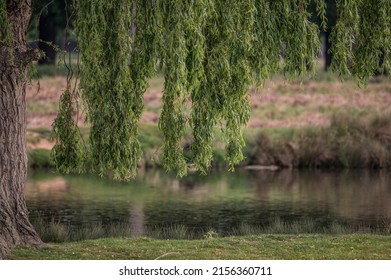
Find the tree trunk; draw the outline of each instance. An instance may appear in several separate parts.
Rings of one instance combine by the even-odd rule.
[[[42,242],[28,219],[28,212],[25,201],[24,193],[27,171],[26,132],[26,112],[25,89],[27,74],[26,68],[28,63],[39,58],[39,52],[26,49],[26,36],[31,10],[31,0],[7,0],[7,11],[13,38],[12,46],[0,45],[0,259],[5,258],[8,251],[18,245],[42,245]]]
[[[55,64],[56,56],[56,52],[53,46],[56,42],[57,29],[54,23],[53,15],[50,12],[46,15],[41,15],[39,22],[39,49],[45,53],[45,56],[39,60],[39,64]]]

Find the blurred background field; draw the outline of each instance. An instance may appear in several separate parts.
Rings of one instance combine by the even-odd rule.
[[[391,84],[388,78],[381,76],[373,78],[367,87],[360,88],[354,79],[347,79],[343,81],[333,73],[323,71],[318,64],[318,71],[314,77],[301,80],[286,81],[281,75],[269,80],[263,87],[250,89],[252,109],[250,121],[244,130],[246,145],[244,150],[245,158],[243,165],[270,166],[277,168],[286,167],[337,168],[341,167],[356,168],[387,168],[391,162],[391,115],[389,107],[391,103]],[[27,138],[30,155],[30,167],[50,167],[49,151],[54,144],[51,140],[51,126],[57,114],[59,97],[66,87],[67,68],[62,63],[58,65],[40,65],[36,67],[36,75],[39,79],[32,79],[27,91],[28,107],[27,112],[28,134]],[[153,166],[159,165],[159,157],[162,138],[158,128],[159,117],[161,112],[164,81],[162,75],[158,75],[150,80],[149,87],[144,96],[144,111],[140,121],[140,139],[144,152],[143,159],[140,165]],[[224,166],[224,149],[221,130],[216,129],[216,137],[215,166]],[[85,116],[81,99],[76,114],[83,138],[88,139],[88,126],[85,122]],[[191,134],[190,127],[184,143],[185,151],[190,158]],[[78,58],[72,55],[72,64],[74,69]],[[190,114],[191,105],[189,100],[188,105]]]

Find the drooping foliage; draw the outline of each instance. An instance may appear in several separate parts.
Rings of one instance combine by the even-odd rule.
[[[329,0],[315,0],[315,3],[316,17],[317,15],[320,21],[320,25],[323,30],[323,31],[327,30],[328,23],[327,12],[327,7],[328,5],[332,6],[332,2]]]
[[[82,72],[83,78],[81,85],[88,112],[88,119],[91,123],[90,144],[90,149],[92,164],[94,171],[102,175],[111,170],[114,174],[114,178],[125,179],[135,176],[137,165],[141,152],[140,144],[137,138],[138,132],[138,123],[143,107],[142,96],[147,86],[147,80],[155,63],[153,59],[156,49],[154,39],[155,33],[148,19],[154,21],[154,7],[147,1],[124,1],[120,0],[112,1],[97,0],[95,1],[78,1],[78,14],[77,29],[79,40],[79,46],[82,56]]]
[[[281,40],[279,36],[275,36],[279,31],[279,21],[278,14],[275,13],[275,4],[271,1],[255,1],[255,6],[256,10],[255,12],[254,33],[250,61],[255,72],[256,81],[261,84],[266,80],[279,71],[281,44]]]
[[[355,43],[359,29],[359,8],[361,0],[337,0],[338,21],[333,31],[332,36],[333,45],[331,50],[334,56],[331,68],[342,76],[343,75],[351,75],[349,64],[353,58],[353,46]]]
[[[83,168],[83,152],[79,132],[76,121],[74,118],[75,106],[75,96],[73,92],[69,87],[62,93],[59,104],[60,104],[58,114],[52,125],[54,138],[56,143],[52,149],[51,156],[53,162],[61,172],[66,173],[73,171],[81,171]]]
[[[391,1],[387,0],[336,0],[338,16],[337,23],[332,34],[332,52],[334,56],[332,67],[335,71],[341,75],[348,75],[352,74],[357,77],[360,84],[366,84],[371,76],[376,72],[382,72],[389,66],[391,46]]]
[[[249,106],[248,89],[252,78],[249,58],[252,39],[254,10],[254,1],[241,1],[239,5],[232,5],[233,1],[214,1],[213,6],[209,6],[209,16],[203,21],[205,28],[203,42],[204,51],[203,68],[203,76],[199,86],[192,92],[192,124],[194,139],[192,146],[195,167],[204,174],[210,165],[213,154],[213,134],[215,126],[221,121],[221,127],[226,135],[227,162],[232,166],[241,161],[243,157],[241,151],[244,144],[241,132],[242,127],[247,121],[249,117]]]
[[[186,36],[185,31],[187,22],[187,6],[186,1],[182,0],[179,1],[171,0],[161,2],[162,18],[162,57],[165,69],[164,74],[164,80],[163,107],[160,120],[159,125],[164,137],[164,142],[162,162],[167,170],[177,169],[179,175],[186,175],[186,161],[183,155],[182,148],[182,142],[186,123],[185,110],[187,94],[186,85],[187,87],[187,78],[186,59],[188,51],[186,43]]]
[[[391,1],[387,0],[366,0],[361,3],[360,15],[357,39],[357,44],[354,53],[354,61],[352,69],[354,75],[358,77],[360,82],[366,84],[373,73],[377,71],[381,72],[388,66],[383,63],[388,62],[391,49],[391,41],[390,30],[391,21],[390,14]],[[384,55],[388,55],[386,59],[382,62]]]
[[[164,137],[162,163],[166,170],[175,170],[180,177],[186,174],[188,164],[192,163],[202,173],[206,173],[211,164],[214,147],[214,133],[216,129],[223,129],[226,148],[226,159],[231,169],[243,159],[242,150],[244,143],[241,131],[250,117],[249,90],[255,84],[262,85],[265,80],[282,70],[286,78],[301,77],[314,71],[314,64],[320,51],[319,27],[311,19],[308,6],[311,0],[121,0],[108,1],[100,0],[78,0],[76,26],[82,61],[82,80],[80,85],[83,95],[91,128],[88,154],[91,158],[93,171],[103,175],[112,170],[117,179],[129,179],[135,175],[141,151],[138,139],[138,124],[143,108],[143,94],[147,88],[148,80],[154,73],[157,64],[162,65],[164,79],[163,106],[159,126]],[[333,69],[342,75],[352,73],[364,84],[376,70],[389,66],[391,11],[389,0],[337,0],[338,21],[333,33]],[[73,126],[70,106],[60,105],[66,121],[58,125],[58,133]],[[323,28],[327,28],[325,0],[313,0]],[[185,158],[183,151],[185,130],[192,128],[191,158]],[[58,141],[64,145],[62,154],[67,154],[78,141],[59,136]],[[57,162],[65,162],[64,169],[72,170],[75,165],[64,159]],[[72,100],[65,95],[60,104],[71,104]]]

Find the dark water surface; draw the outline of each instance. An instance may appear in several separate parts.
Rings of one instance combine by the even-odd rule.
[[[337,173],[287,171],[280,172],[258,171],[230,173],[216,173],[206,176],[191,175],[181,180],[158,171],[153,171],[142,174],[134,181],[127,183],[121,183],[86,175],[64,176],[49,173],[30,173],[26,191],[27,202],[32,220],[38,217],[48,220],[52,220],[76,227],[94,223],[109,224],[118,223],[127,224],[142,234],[144,227],[182,225],[195,230],[215,229],[222,232],[242,225],[265,225],[277,217],[283,221],[310,219],[323,224],[337,222],[348,225],[364,225],[371,226],[391,218],[391,173],[349,172]]]

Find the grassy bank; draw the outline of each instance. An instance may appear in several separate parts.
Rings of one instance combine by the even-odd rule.
[[[55,244],[50,244],[46,247],[41,249],[21,248],[12,251],[8,257],[12,259],[54,259],[58,260],[67,259],[86,259],[90,260],[101,259],[139,259],[143,260],[154,259],[183,259],[187,260],[220,259],[349,259],[391,259],[391,236],[386,236],[356,234],[358,235],[263,235],[244,237],[210,238],[199,240],[160,240],[149,238],[107,239],[91,240],[73,243]]]
[[[376,169],[389,168],[391,165],[391,113],[370,113],[360,114],[352,112],[338,113],[332,117],[330,125],[325,127],[308,127],[299,129],[293,128],[268,129],[261,132],[249,146],[250,152],[247,163],[251,165],[275,165],[281,167],[312,168],[369,168]]]

